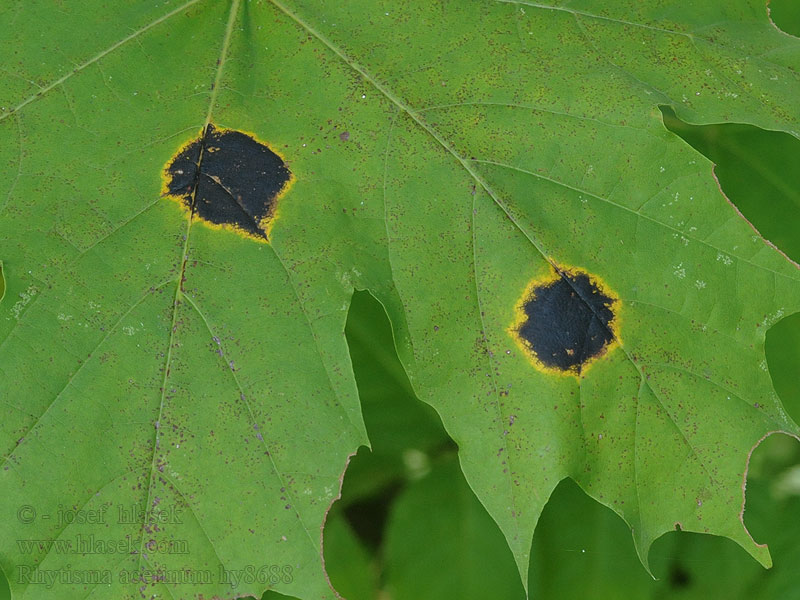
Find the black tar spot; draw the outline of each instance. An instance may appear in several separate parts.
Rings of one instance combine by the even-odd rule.
[[[600,354],[614,338],[610,325],[615,315],[612,310],[613,300],[603,293],[586,273],[561,272],[559,279],[542,285],[534,289],[531,297],[524,302],[523,311],[527,318],[518,328],[519,335],[529,346],[541,363],[548,367],[564,371],[574,370],[580,373],[582,366],[590,359]]]
[[[189,144],[174,158],[167,168],[168,180],[167,189],[169,194],[181,198],[192,213],[212,223],[233,225],[252,235],[267,239],[264,224],[274,213],[277,196],[290,180],[291,174],[280,156],[247,134],[232,130],[218,130],[209,124],[202,137]]]

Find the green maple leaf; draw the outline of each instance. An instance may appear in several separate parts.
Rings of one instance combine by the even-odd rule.
[[[400,355],[418,395],[436,408],[459,447],[461,464],[470,485],[504,532],[524,580],[536,519],[557,482],[568,476],[626,520],[643,563],[653,539],[674,528],[729,536],[766,565],[769,552],[750,538],[741,521],[748,453],[769,432],[799,433],[774,394],[763,354],[764,333],[777,319],[800,309],[799,270],[759,236],[719,192],[710,164],[664,128],[657,105],[669,104],[689,122],[739,121],[797,135],[800,43],[771,26],[763,3],[601,3],[308,1],[220,2],[193,0],[181,6],[136,2],[108,11],[94,1],[56,7],[47,2],[21,2],[1,8],[0,45],[9,52],[0,87],[0,251],[6,284],[0,319],[4,447],[2,565],[16,597],[231,597],[272,588],[304,598],[333,597],[321,561],[321,524],[338,491],[346,460],[366,438],[343,331],[352,289],[369,289],[388,309]],[[615,317],[602,323],[614,335],[587,368],[547,369],[546,356],[516,337],[534,281],[560,281],[585,272],[607,296]],[[203,172],[204,140],[184,200],[164,196],[165,169],[209,127],[244,132],[281,156],[296,182],[257,211],[219,174]],[[251,225],[214,227],[195,209],[203,176],[227,193],[229,210],[246,205]]]

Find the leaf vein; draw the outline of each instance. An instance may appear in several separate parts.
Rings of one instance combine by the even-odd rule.
[[[76,74],[103,58],[128,42],[137,38],[144,33],[201,0],[189,0],[189,1],[132,33],[94,56],[85,62],[78,65],[70,72],[40,89],[36,94],[30,96],[18,104],[9,111],[0,116],[1,121],[43,96],[53,89],[59,86]]]

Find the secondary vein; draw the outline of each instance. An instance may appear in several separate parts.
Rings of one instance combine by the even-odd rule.
[[[0,115],[0,121],[4,120],[24,107],[60,85],[74,75],[100,60],[118,48],[149,30],[196,3],[201,0],[189,0],[189,1],[145,26],[137,30],[106,49],[97,54],[85,62],[80,64],[71,71],[42,88],[37,93],[30,96],[11,109],[10,111]]]

